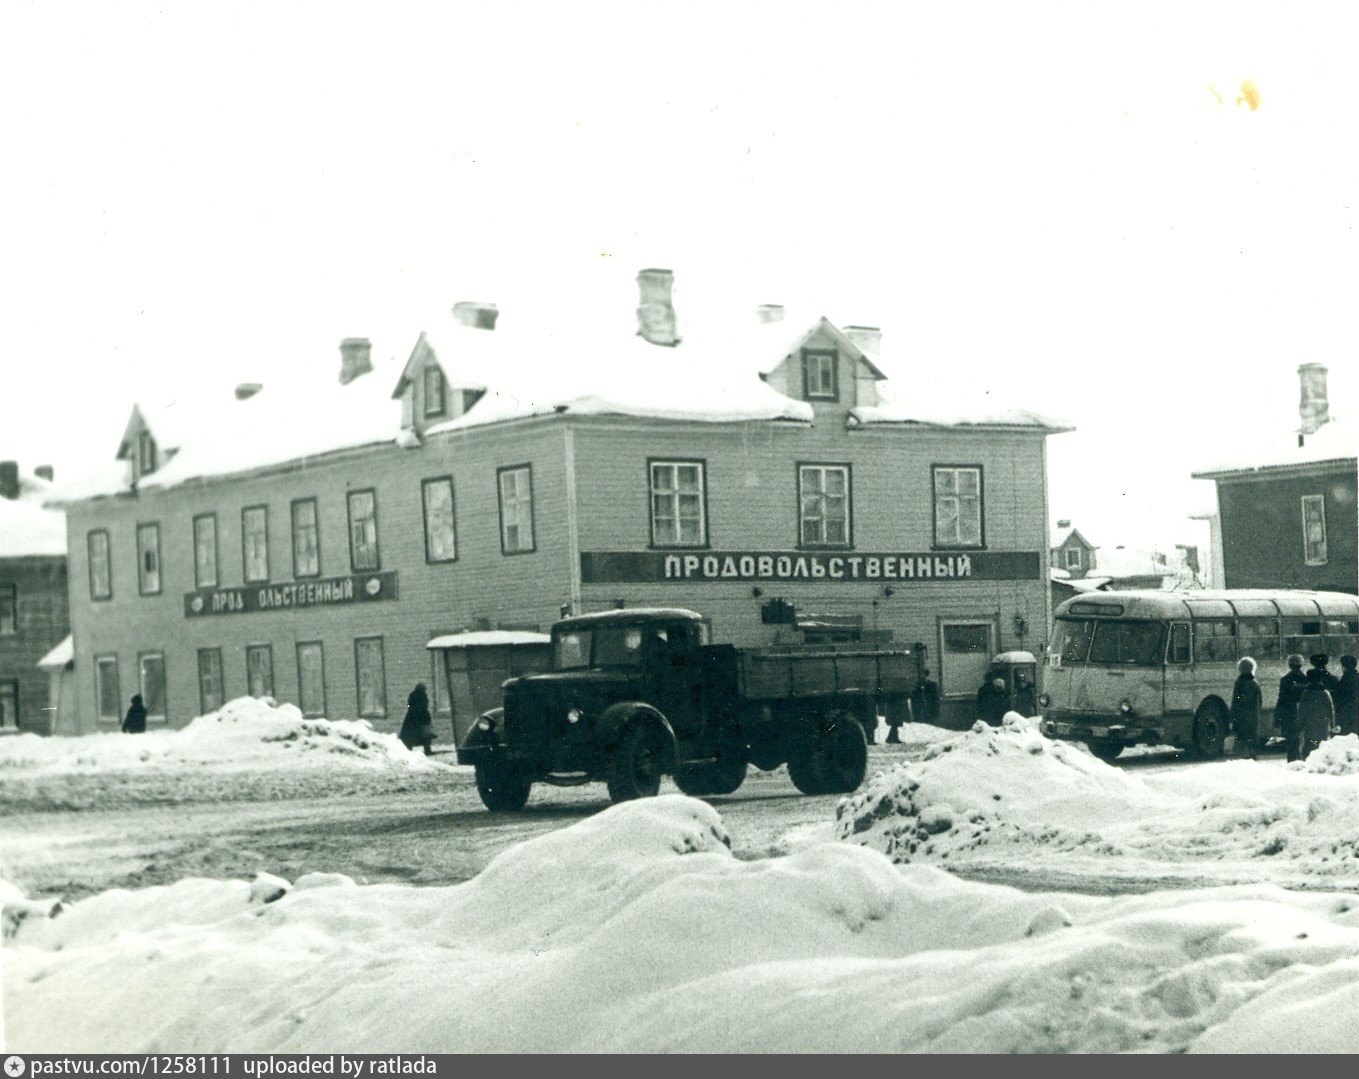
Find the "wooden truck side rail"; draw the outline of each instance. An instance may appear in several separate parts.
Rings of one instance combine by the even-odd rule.
[[[739,695],[746,700],[784,700],[805,697],[821,697],[849,693],[858,693],[877,698],[909,695],[917,685],[917,666],[911,650],[848,645],[832,646],[778,646],[769,648],[736,650],[737,687]]]

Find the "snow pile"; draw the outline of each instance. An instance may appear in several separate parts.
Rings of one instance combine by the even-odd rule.
[[[740,862],[729,851],[721,818],[702,801],[669,796],[621,805],[505,852],[474,880],[454,887],[358,886],[339,876],[248,882],[193,880],[137,892],[110,891],[68,906],[57,917],[24,919],[5,954],[6,1020],[12,1051],[194,1052],[719,1051],[1012,1051],[1353,1050],[1359,1002],[1359,898],[1333,894],[1292,894],[1263,885],[1113,898],[1034,894],[956,879],[929,866],[896,867],[875,851],[835,842],[772,861]]]
[[[0,776],[8,777],[134,769],[181,770],[187,766],[238,769],[308,767],[321,765],[377,769],[428,770],[446,767],[406,748],[394,735],[376,732],[367,721],[306,719],[294,705],[243,696],[177,730],[152,730],[136,736],[110,732],[77,737],[42,737],[27,733],[0,740]]]
[[[1326,740],[1303,762],[1296,762],[1291,766],[1311,773],[1342,776],[1359,775],[1359,735],[1345,735]]]
[[[929,861],[1004,879],[1042,876],[1045,881],[1145,884],[1172,878],[1183,883],[1270,880],[1293,885],[1350,887],[1359,869],[1359,770],[1346,771],[1345,740],[1335,740],[1311,771],[1287,770],[1263,762],[1233,761],[1191,766],[1145,777],[1102,763],[1082,747],[1045,739],[1030,722],[1011,712],[1001,729],[978,724],[963,736],[929,747],[922,758],[875,776],[859,794],[838,803],[835,827],[837,837],[871,846],[898,862]]]

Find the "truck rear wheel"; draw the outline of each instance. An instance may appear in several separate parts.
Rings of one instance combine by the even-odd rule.
[[[748,765],[744,752],[734,750],[729,752],[720,752],[714,761],[678,767],[675,771],[674,780],[683,793],[693,796],[729,795],[739,789],[746,777]]]
[[[514,812],[522,810],[527,802],[531,791],[532,781],[502,761],[475,765],[476,786],[481,799],[488,810],[495,812]]]
[[[827,724],[817,731],[810,746],[789,761],[789,774],[796,787],[805,794],[851,793],[862,784],[867,769],[867,739],[862,725],[852,713],[838,710],[830,716]]]
[[[788,760],[788,770],[790,778],[797,789],[805,795],[820,795],[828,792],[824,787],[818,761],[815,753],[809,750]]]
[[[661,731],[655,723],[642,720],[628,725],[609,759],[606,778],[607,786],[611,800],[616,803],[656,795],[665,769],[665,742]]]

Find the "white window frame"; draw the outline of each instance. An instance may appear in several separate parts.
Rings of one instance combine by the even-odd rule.
[[[271,643],[254,643],[246,646],[245,651],[246,675],[246,691],[249,696],[259,699],[265,697],[274,698],[276,689],[272,647]],[[263,687],[261,692],[257,693],[253,676],[255,672],[254,668],[258,664],[252,664],[252,658],[261,655],[267,658],[267,686]]]
[[[807,349],[802,352],[804,388],[804,397],[809,400],[834,401],[839,399],[838,372],[839,351],[826,349]],[[815,381],[812,377],[814,371],[816,375]]]
[[[984,474],[980,465],[933,465],[932,470],[932,483],[934,502],[934,544],[937,549],[982,549],[985,544]],[[964,509],[971,498],[961,493],[961,478],[966,472],[976,476],[976,540],[964,538]],[[953,534],[947,536],[942,528],[941,511],[950,506],[953,510]],[[941,477],[952,478],[952,491],[942,490]]]
[[[436,364],[431,363],[424,368],[422,392],[424,397],[424,418],[434,418],[446,416],[447,411],[448,390],[447,381],[441,368]],[[432,380],[438,386],[437,408],[432,406],[430,390]]]
[[[355,638],[354,645],[356,701],[359,718],[385,718],[387,714],[387,696],[385,680],[385,651],[384,640],[380,635]],[[375,706],[367,709],[364,702],[365,681],[364,669],[360,661],[361,645],[375,645],[377,661],[377,683],[375,687],[377,697]],[[374,672],[369,672],[368,681],[372,678]]]
[[[1065,569],[1076,569],[1081,567],[1082,563],[1082,553],[1079,548],[1071,547],[1067,547],[1064,552]]]
[[[165,697],[168,693],[168,675],[164,653],[157,651],[139,653],[138,660],[138,683],[148,720],[166,721],[167,713]],[[146,690],[146,666],[148,660],[159,660],[161,672],[161,690],[160,699],[154,703],[160,711],[153,710],[152,702],[147,699],[151,696]]]
[[[103,655],[94,657],[95,676],[96,706],[95,712],[99,721],[106,722],[119,722],[122,715],[122,699],[121,695],[119,661],[117,655]],[[113,674],[112,697],[112,712],[104,712],[103,686],[100,674],[104,668],[111,668]]]
[[[0,584],[0,612],[6,612],[0,618],[0,636],[17,636],[19,627],[17,585],[6,582]]]
[[[112,581],[111,542],[107,529],[91,529],[87,534],[87,567],[89,578],[90,601],[99,602],[111,599],[113,594]],[[103,589],[97,588],[96,566],[102,563]],[[100,561],[95,559],[96,537],[102,538],[102,553]]]
[[[532,466],[527,464],[502,468],[497,471],[497,480],[500,514],[502,554],[509,555],[531,553],[537,548],[533,516],[533,491]],[[509,494],[506,489],[506,480],[513,478],[514,492]],[[514,542],[511,544],[511,529],[514,529]],[[527,531],[527,543],[523,541]]]
[[[798,525],[799,545],[803,547],[826,548],[853,548],[852,471],[848,464],[798,463]],[[827,500],[837,497],[826,493],[827,477],[834,473],[842,474],[844,484],[844,539],[830,540],[827,524],[835,519],[828,512]],[[808,522],[819,522],[820,538],[809,538]],[[808,513],[809,499],[813,500],[818,512]],[[816,477],[814,484],[809,484],[809,477]]]
[[[293,500],[290,505],[290,524],[292,551],[292,570],[294,579],[307,579],[321,576],[321,551],[319,515],[319,506],[316,497],[307,497]],[[310,553],[314,559],[314,566],[305,573],[299,568],[299,537],[307,532],[308,528],[299,528],[298,512],[301,507],[310,505],[311,511],[311,520],[309,528],[313,540]]]
[[[298,688],[298,705],[304,716],[310,718],[323,717],[326,712],[325,661],[323,641],[318,640],[298,641],[296,647]],[[314,649],[318,659],[320,696],[319,709],[308,706],[316,702],[309,702],[304,688],[306,684],[304,668],[302,658],[304,651]]]
[[[1325,496],[1320,494],[1301,496],[1301,511],[1304,561],[1307,566],[1321,566],[1328,564],[1328,539],[1325,509]],[[1320,527],[1319,552],[1314,554],[1313,542],[1308,533],[1308,512],[1309,504],[1317,508]]]
[[[162,565],[160,555],[160,531],[158,522],[137,523],[136,536],[139,596],[158,596],[162,591]],[[144,535],[153,538],[151,543],[144,541]]]
[[[702,460],[669,460],[653,459],[648,462],[651,541],[653,547],[706,547],[708,543],[708,524],[706,516],[706,463]],[[679,476],[681,469],[695,469],[697,476],[697,535],[689,539],[684,538],[683,521],[694,517],[682,515],[681,497],[695,497],[695,492],[681,490]],[[659,516],[657,511],[658,501],[665,502],[666,513]],[[668,527],[663,525],[664,520],[670,522]]]
[[[138,460],[138,475],[148,475],[155,471],[157,464],[157,448],[154,437],[147,430],[141,430],[138,435],[138,444],[137,448]]]
[[[217,518],[215,513],[195,515],[192,522],[194,553],[195,586],[199,588],[216,587],[219,582],[219,559],[217,525]],[[205,566],[204,547],[200,533],[200,524],[210,524],[211,563]]]
[[[18,731],[18,724],[21,688],[18,679],[0,679],[0,704],[3,704],[3,700],[12,694],[12,710],[0,706],[0,731]]]
[[[347,499],[351,568],[355,573],[376,571],[380,569],[380,552],[378,538],[378,510],[375,489],[369,488],[348,492]],[[367,516],[355,516],[356,500],[368,499],[369,509]]]
[[[456,493],[451,475],[422,479],[421,490],[426,562],[431,564],[457,561]],[[434,523],[430,510],[430,491],[446,487],[448,496],[448,554],[436,554]]]
[[[265,504],[243,507],[241,519],[242,549],[242,573],[244,583],[266,583],[269,579],[268,508]],[[262,558],[263,575],[251,575],[252,560],[257,557]],[[261,526],[258,532],[251,531],[248,522],[251,516],[257,514]]]
[[[225,703],[225,685],[224,662],[220,646],[197,649],[199,691],[202,714],[208,714],[221,708]],[[204,656],[212,656],[215,660],[215,704],[210,702],[205,677]]]

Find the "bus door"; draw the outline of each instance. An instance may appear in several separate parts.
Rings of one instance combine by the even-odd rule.
[[[1163,714],[1192,713],[1197,704],[1197,691],[1193,684],[1190,623],[1186,621],[1170,622],[1165,665],[1163,669]]]

